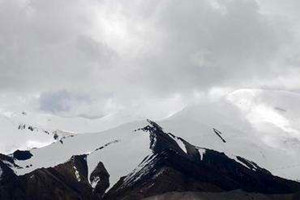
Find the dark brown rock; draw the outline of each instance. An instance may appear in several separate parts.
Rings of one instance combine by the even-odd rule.
[[[95,199],[101,199],[108,188],[109,186],[109,179],[110,175],[109,174],[105,168],[102,162],[99,162],[97,166],[90,176],[90,182],[96,184],[95,189],[94,187],[93,194]]]

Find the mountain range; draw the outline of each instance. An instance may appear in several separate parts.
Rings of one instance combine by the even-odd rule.
[[[29,114],[24,112],[15,117],[5,114],[5,121],[13,121],[13,126],[4,130],[17,129],[13,134],[26,134],[33,140],[49,138],[49,143],[33,148],[17,148],[0,155],[0,199],[185,199],[299,199],[300,185],[300,160],[297,156],[300,152],[299,119],[299,105],[300,95],[288,92],[259,90],[240,90],[229,94],[219,100],[187,107],[168,118],[157,121],[145,120],[120,123],[121,122],[99,123],[104,119],[97,119],[85,127],[83,121],[90,121],[85,118],[76,124],[73,119],[67,120],[55,129],[55,122],[51,126],[47,123],[42,124],[39,117],[31,118]],[[81,131],[76,131],[76,127],[80,127]],[[23,118],[28,118],[24,124]],[[73,124],[73,129],[68,128]]]

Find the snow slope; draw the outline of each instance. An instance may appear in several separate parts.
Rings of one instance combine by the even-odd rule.
[[[93,172],[99,161],[102,161],[111,176],[110,181],[112,186],[120,177],[125,175],[132,171],[142,160],[145,157],[151,153],[149,146],[149,135],[141,132],[142,131],[134,131],[135,129],[143,127],[147,125],[146,121],[141,122],[135,122],[123,125],[113,129],[99,133],[86,134],[82,134],[67,138],[62,140],[63,143],[58,142],[42,148],[30,150],[34,157],[28,160],[15,162],[24,169],[15,169],[18,175],[27,173],[38,168],[55,166],[68,160],[73,155],[88,154],[87,158],[89,173]]]
[[[254,161],[261,166],[269,170],[276,175],[295,180],[300,180],[300,136],[299,132],[300,128],[300,95],[294,93],[281,91],[259,90],[246,89],[236,91],[227,95],[220,100],[212,103],[203,103],[199,105],[189,107],[160,123],[165,129],[200,146],[210,148],[230,154],[239,155]],[[215,133],[213,129],[220,131],[222,137],[227,143],[223,142]]]
[[[53,142],[54,140],[53,135],[47,134],[46,130],[41,129],[37,129],[31,125],[12,120],[12,119],[6,116],[0,115],[0,152],[4,153],[8,153],[13,151],[19,148],[22,149],[45,146]]]
[[[10,153],[18,149],[27,149],[43,147],[48,145],[63,137],[66,137],[70,135],[86,133],[98,132],[112,128],[129,121],[133,120],[133,118],[123,113],[113,114],[98,118],[93,119],[81,117],[63,117],[55,115],[37,113],[15,112],[0,111],[0,153]],[[52,137],[56,134],[59,136],[56,140]]]

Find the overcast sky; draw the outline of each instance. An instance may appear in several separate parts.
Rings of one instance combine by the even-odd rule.
[[[170,114],[188,104],[208,96],[216,96],[238,88],[262,88],[300,91],[300,0],[174,0],[63,0],[0,0],[0,102],[3,108],[17,108],[31,111],[70,115],[100,116],[126,109],[150,117],[161,117]]]

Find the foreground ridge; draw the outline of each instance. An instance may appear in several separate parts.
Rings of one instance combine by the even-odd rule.
[[[263,194],[267,197],[273,194],[292,194],[300,191],[300,183],[273,176],[270,172],[245,158],[237,156],[229,157],[224,153],[215,151],[211,149],[203,148],[193,145],[183,139],[172,134],[164,132],[163,128],[153,121],[148,120],[148,125],[142,128],[137,129],[131,136],[133,137],[137,134],[149,134],[148,141],[149,154],[144,157],[136,168],[128,174],[124,174],[116,184],[110,185],[111,170],[105,162],[99,157],[95,168],[89,170],[88,161],[90,154],[75,155],[65,162],[52,167],[40,168],[23,175],[17,175],[14,171],[17,167],[14,157],[2,155],[0,157],[0,199],[88,199],[102,199],[109,200],[113,199],[136,200],[168,193],[173,192],[209,192],[222,195],[230,191],[240,190],[242,194],[251,193],[259,193]],[[97,151],[105,150],[105,148],[118,148],[118,145],[110,145],[98,149]],[[290,195],[286,196],[284,195],[279,197],[282,200],[290,198]],[[114,140],[120,144],[122,140]],[[26,159],[30,159],[32,155],[28,153],[30,156]],[[117,161],[117,165],[123,165]]]

